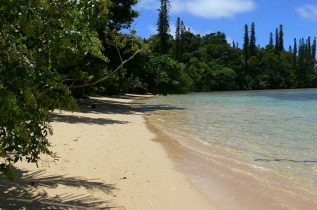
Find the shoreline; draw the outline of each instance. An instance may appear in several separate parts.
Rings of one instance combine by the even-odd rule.
[[[15,164],[17,180],[17,184],[13,184],[6,181],[4,174],[0,173],[2,180],[0,184],[0,208],[6,209],[23,208],[40,208],[111,209],[214,209],[213,205],[197,190],[187,181],[187,177],[182,173],[176,170],[173,162],[169,157],[162,145],[152,140],[156,137],[147,127],[143,114],[139,108],[134,108],[133,100],[141,96],[130,96],[115,98],[92,98],[80,101],[81,112],[56,111],[52,113],[52,126],[54,133],[49,139],[52,144],[51,150],[56,153],[54,158],[42,155],[37,168],[36,164],[29,164],[24,161]],[[91,109],[91,104],[98,104],[95,109]]]
[[[269,171],[266,171],[256,167],[252,167],[247,163],[239,160],[225,151],[215,147],[205,145],[201,142],[191,139],[184,141],[179,141],[179,135],[173,136],[170,132],[166,133],[159,127],[157,127],[157,123],[149,122],[159,120],[160,113],[151,114],[145,115],[150,129],[158,135],[157,141],[161,143],[169,154],[169,156],[177,165],[177,169],[189,177],[189,181],[213,203],[217,209],[314,209],[317,205],[316,194],[293,186],[291,181],[277,175]],[[206,150],[212,150],[213,155],[210,155],[210,151]],[[175,151],[178,153],[176,156]]]
[[[12,184],[5,181],[0,182],[0,208],[6,209],[19,208],[53,208],[99,209],[225,209],[235,210],[246,209],[314,209],[317,204],[315,197],[307,192],[294,189],[285,179],[279,179],[273,174],[249,166],[235,159],[216,148],[213,148],[213,157],[200,151],[202,150],[184,145],[149,122],[147,113],[152,112],[154,108],[145,106],[140,99],[145,96],[129,95],[121,97],[109,97],[84,99],[80,102],[81,112],[56,111],[52,114],[54,135],[49,138],[52,145],[52,149],[56,154],[55,159],[44,155],[36,168],[36,164],[28,164],[24,162],[16,164],[17,184]],[[91,108],[92,103],[98,104],[96,109]],[[282,188],[285,180],[288,188]],[[4,175],[0,173],[2,180],[6,180]],[[206,149],[206,145],[197,142]],[[161,108],[166,111],[166,106]]]

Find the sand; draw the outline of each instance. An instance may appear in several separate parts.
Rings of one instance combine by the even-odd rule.
[[[132,100],[137,97],[131,96],[124,98],[94,98],[86,99],[80,103],[81,112],[55,111],[52,115],[54,133],[49,139],[52,144],[51,150],[56,153],[54,158],[47,156],[42,156],[38,165],[24,162],[16,164],[17,184],[8,183],[1,173],[0,192],[0,208],[7,209],[25,208],[30,209],[48,208],[63,209],[95,209],[99,208],[132,209],[213,209],[211,202],[190,183],[186,175],[175,169],[175,163],[168,157],[168,153],[158,141],[153,141],[157,136],[148,129],[140,109],[131,107]],[[94,109],[90,108],[93,103],[98,106]]]

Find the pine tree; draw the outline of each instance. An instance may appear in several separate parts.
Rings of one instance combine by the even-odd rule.
[[[284,50],[284,38],[283,25],[280,25],[279,32],[279,41],[278,39],[279,52],[283,52]]]
[[[299,87],[304,87],[306,78],[305,60],[305,43],[304,38],[303,38],[299,40],[298,58],[298,60],[297,77],[299,81]]]
[[[236,46],[235,41],[232,41],[232,47],[235,48],[236,48]]]
[[[311,47],[312,49],[311,44],[311,37],[309,36],[307,40],[307,57],[310,58],[312,57],[312,52]]]
[[[315,37],[313,42],[312,49],[312,58],[315,59],[316,59],[316,37]]]
[[[183,61],[184,47],[183,48],[184,42],[184,34],[186,31],[186,27],[183,21],[181,21],[180,24],[180,52],[179,54],[181,63]]]
[[[179,61],[180,59],[180,48],[181,32],[181,28],[180,19],[178,16],[176,24],[175,40],[175,59]]]
[[[294,38],[294,42],[293,57],[293,65],[295,69],[297,68],[297,64],[296,60],[297,56],[297,42],[296,38]]]
[[[255,25],[253,21],[251,27],[250,43],[250,56],[256,56],[256,42],[255,29]]]
[[[161,6],[159,10],[159,17],[157,23],[158,28],[157,29],[160,40],[160,49],[162,54],[167,54],[169,50],[169,46],[168,44],[169,38],[169,34],[168,34],[170,29],[169,22],[169,16],[170,4],[169,0],[161,0]]]
[[[186,27],[183,21],[181,21],[180,26],[181,30],[181,34],[184,34],[186,31]]]
[[[270,47],[274,47],[273,40],[273,34],[271,31],[269,41],[269,45]]]
[[[276,28],[275,35],[275,52],[278,53],[279,51],[279,35],[278,28]]]
[[[248,26],[246,23],[245,27],[244,42],[243,49],[244,53],[244,57],[245,69],[247,73],[248,67],[249,51],[250,46],[249,45],[249,37]]]

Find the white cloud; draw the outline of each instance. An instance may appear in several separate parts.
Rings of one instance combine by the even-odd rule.
[[[160,6],[160,1],[158,0],[142,0],[135,6],[140,9],[153,10],[154,8],[154,10],[159,8]]]
[[[232,17],[236,15],[237,14],[246,12],[251,11],[256,8],[254,1],[252,0],[211,0],[213,1],[207,0],[187,0],[184,2],[186,6],[185,10],[191,14],[197,16],[206,18],[215,19],[226,17]]]
[[[183,0],[184,1],[178,0],[171,0],[171,9],[172,11],[170,12],[177,14],[183,12],[185,9],[186,11],[186,8],[185,1]]]
[[[311,5],[307,4],[302,7],[300,7],[296,9],[300,16],[304,18],[312,20],[316,20],[317,22],[317,6],[313,5]]]
[[[256,8],[256,3],[252,0],[171,0],[171,4],[172,10],[170,11],[174,14],[184,13],[188,13],[195,16],[207,18],[212,19],[216,19],[226,17],[233,17],[238,14],[251,11]],[[160,5],[160,0],[141,0],[138,7],[145,9],[158,9]]]

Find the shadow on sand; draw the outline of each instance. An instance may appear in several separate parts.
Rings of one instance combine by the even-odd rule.
[[[169,105],[148,105],[144,103],[138,101],[132,102],[134,103],[122,102],[107,100],[106,98],[102,99],[94,98],[88,98],[90,99],[79,100],[79,104],[80,110],[81,113],[110,114],[134,114],[137,112],[142,112],[140,113],[146,112],[162,110],[184,110],[184,108],[171,106]],[[117,98],[125,98],[130,97],[130,96],[121,96]],[[91,106],[93,103],[97,107],[93,109]]]
[[[60,175],[50,176],[45,175],[45,170],[40,170],[32,173],[25,171],[15,169],[17,183],[10,183],[7,178],[3,173],[0,173],[0,209],[73,209],[85,209],[89,208],[96,209],[102,209],[98,206],[105,205],[109,206],[101,208],[103,209],[119,208],[106,201],[101,201],[91,196],[68,194],[61,194],[54,197],[49,196],[44,190],[38,190],[39,187],[55,188],[59,185],[65,185],[63,186],[78,188],[83,187],[87,189],[96,189],[110,195],[116,188],[112,185],[105,184],[100,182],[73,177],[65,177]]]
[[[111,195],[112,191],[117,189],[113,185],[91,180],[87,180],[75,177],[70,177],[59,175],[55,175],[51,176],[45,175],[45,170],[41,170],[32,172],[15,169],[17,183],[10,183],[5,175],[0,172],[0,209],[86,209],[103,209],[120,208],[124,209],[124,207],[115,205],[109,201],[99,200],[92,196],[73,194],[61,194],[51,197],[43,188],[57,188],[58,185],[63,185],[69,187],[79,188],[83,187],[89,190],[98,190]],[[105,125],[110,124],[127,124],[127,121],[121,121],[98,117],[98,114],[131,114],[161,110],[182,110],[183,108],[174,107],[166,105],[153,106],[138,102],[132,103],[120,102],[105,98],[100,99],[96,98],[79,100],[80,113],[91,113],[96,114],[92,117],[54,113],[51,113],[51,120],[54,121],[76,124],[76,123]],[[140,97],[123,96],[118,98],[133,99],[140,99]],[[97,105],[92,109],[92,104]]]
[[[86,124],[96,124],[100,125],[117,124],[125,124],[129,123],[127,121],[123,121],[115,120],[104,118],[93,118],[81,116],[69,115],[64,115],[56,113],[51,113],[51,120],[57,122],[61,122],[73,124],[77,124],[81,123]]]
[[[132,114],[149,112],[161,110],[184,110],[184,108],[176,107],[168,105],[148,105],[144,103],[140,102],[132,102],[134,103],[114,101],[109,98],[88,98],[86,99],[78,100],[80,110],[75,112],[86,114],[97,114],[94,116],[98,116],[98,114],[123,114],[128,115]],[[111,124],[126,124],[130,122],[110,119],[106,118],[90,117],[74,115],[61,114],[54,112],[51,115],[51,121],[60,122],[64,122],[74,124],[80,124],[78,123],[89,124],[107,125]],[[121,96],[116,98],[125,99],[142,99],[142,97],[132,96]],[[93,105],[96,107],[92,108],[92,106]]]

